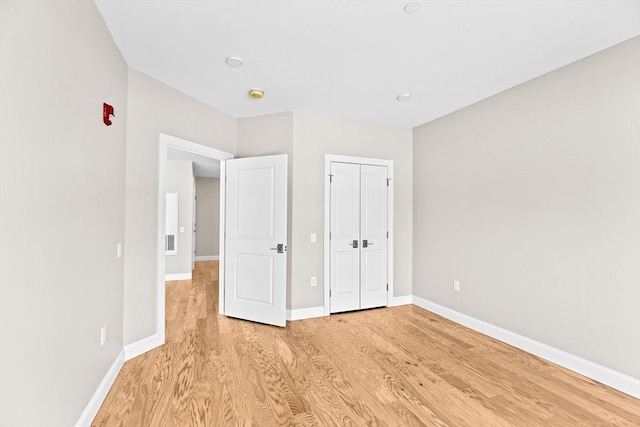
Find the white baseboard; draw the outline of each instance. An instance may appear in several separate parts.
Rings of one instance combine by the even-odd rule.
[[[195,261],[214,261],[219,260],[219,255],[214,255],[210,256],[195,256]]]
[[[132,358],[136,357],[161,345],[158,340],[158,336],[159,335],[155,334],[142,339],[127,345],[124,348],[124,355],[125,361],[131,360]]]
[[[432,302],[413,295],[413,304],[460,324],[549,361],[604,384],[636,398],[640,398],[640,380],[545,344],[493,325]]]
[[[79,418],[74,427],[89,427],[93,421],[121,369],[125,361],[125,352],[124,348],[118,355],[85,408]]]
[[[165,281],[190,280],[192,279],[192,273],[190,272],[188,273],[181,273],[165,274]]]
[[[318,307],[313,307],[298,309],[289,310],[288,308],[286,311],[286,316],[287,320],[297,320],[313,318],[321,317],[325,316],[324,310],[324,306],[316,306]]]
[[[403,296],[393,297],[388,306],[390,307],[395,306],[407,305],[412,304],[413,299],[412,295],[407,295]]]

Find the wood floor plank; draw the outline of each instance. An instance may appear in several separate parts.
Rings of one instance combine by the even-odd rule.
[[[125,363],[92,425],[104,427],[215,426],[456,426],[640,426],[640,401],[603,385],[412,305],[362,311],[287,323],[287,328],[277,328],[218,315],[218,261],[197,262],[192,280],[168,282],[166,294],[166,344]]]

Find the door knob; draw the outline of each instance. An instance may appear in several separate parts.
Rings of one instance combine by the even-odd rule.
[[[365,239],[364,241],[363,239],[362,247],[365,248],[369,248],[367,247],[375,244],[371,242],[367,242],[369,241]]]
[[[358,240],[353,240],[351,244],[352,247],[354,248],[358,248]]]
[[[279,253],[283,253],[284,251],[284,245],[282,244],[276,244],[278,245],[274,248],[270,248],[270,250],[276,250],[278,254]]]

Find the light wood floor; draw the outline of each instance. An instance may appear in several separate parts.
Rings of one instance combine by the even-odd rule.
[[[93,426],[312,426],[560,426],[640,426],[640,401],[411,305],[343,314],[322,318],[291,322],[283,329],[217,316],[217,262],[198,262],[193,281],[170,282],[167,287],[167,344],[125,363],[121,372],[94,421]]]

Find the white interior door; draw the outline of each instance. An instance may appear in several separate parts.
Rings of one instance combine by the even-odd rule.
[[[387,202],[387,168],[382,166],[361,165],[361,202],[360,231],[362,240],[361,249],[361,288],[360,309],[387,306]]]
[[[331,248],[330,252],[331,260],[331,313],[360,309],[360,253],[359,249],[360,241],[360,166],[356,164],[340,163],[331,163],[331,170],[332,179],[331,188]]]
[[[286,275],[287,215],[287,155],[277,155],[260,157],[226,160],[226,198],[225,219],[226,223],[224,291],[225,315],[272,325],[286,326]]]
[[[331,162],[330,234],[330,309],[332,313],[383,306],[387,306],[387,248],[388,225],[387,210],[388,197],[387,186],[387,168],[383,166],[373,166],[348,163]]]

